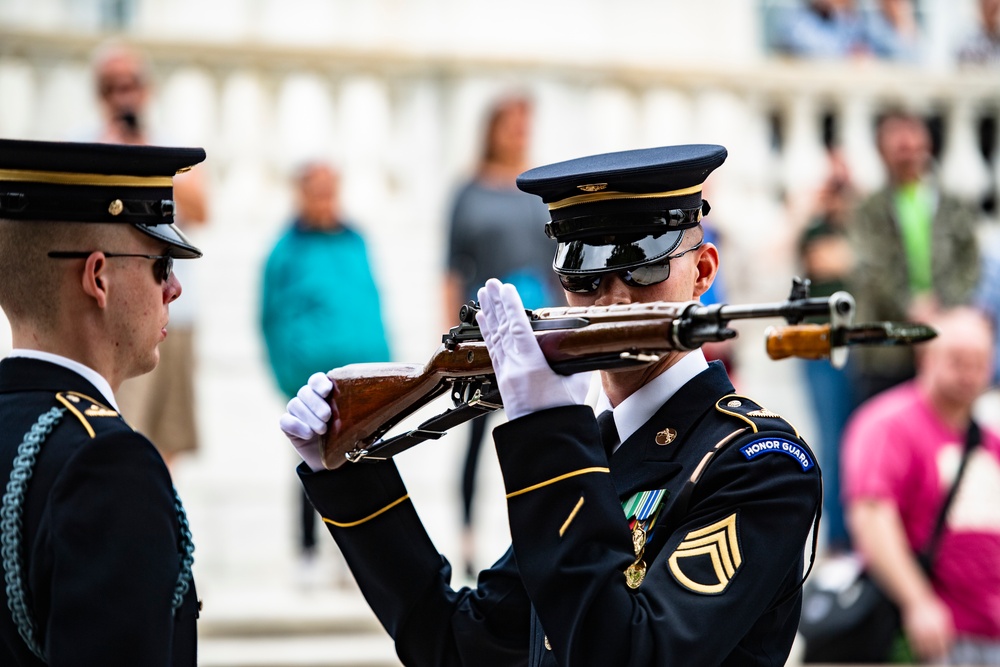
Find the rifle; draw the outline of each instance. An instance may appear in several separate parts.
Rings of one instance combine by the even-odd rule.
[[[773,360],[794,356],[807,359],[828,359],[839,368],[845,363],[848,345],[908,345],[927,340],[936,334],[928,327],[916,324],[883,322],[852,326],[856,303],[848,292],[838,292],[829,297],[809,298],[809,281],[795,278],[789,299],[783,302],[747,305],[654,302],[596,307],[557,307],[526,311],[540,347],[554,372],[567,375],[579,372],[644,366],[658,361],[663,353],[692,350],[707,342],[724,341],[738,336],[728,325],[733,320],[782,317],[788,324],[765,331],[767,353]],[[477,304],[470,302],[460,308],[460,323],[443,336],[441,345],[426,364],[390,363],[353,364],[332,370],[329,374],[339,388],[337,403],[342,426],[338,433],[328,432],[322,445],[324,465],[330,470],[348,462],[384,460],[423,441],[439,439],[449,428],[502,407],[486,345],[476,322]],[[380,439],[400,421],[448,391],[456,406],[403,434],[385,440]],[[829,318],[827,324],[803,324],[803,319],[815,316]]]

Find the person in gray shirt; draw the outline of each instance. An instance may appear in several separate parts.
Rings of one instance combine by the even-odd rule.
[[[491,277],[515,285],[527,309],[562,304],[564,298],[552,270],[553,242],[545,236],[543,229],[549,218],[547,209],[538,198],[520,191],[515,186],[515,177],[528,167],[526,159],[530,140],[531,101],[522,96],[500,98],[491,108],[487,118],[483,152],[474,176],[458,190],[452,208],[449,229],[444,303],[449,327],[457,322],[458,309],[468,300],[474,300],[478,289]],[[472,422],[462,481],[463,517],[462,547],[466,573],[470,576],[477,570],[474,563],[474,536],[472,528],[472,502],[478,457],[486,425],[485,415]]]

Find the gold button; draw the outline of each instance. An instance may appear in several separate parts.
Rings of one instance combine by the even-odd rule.
[[[546,649],[546,650],[551,651],[552,649],[551,645],[547,636],[548,635],[544,636],[544,645]]]
[[[124,208],[123,203],[120,199],[116,199],[111,202],[108,208],[108,212],[113,216],[117,216],[122,212]]]
[[[732,400],[727,403],[727,407],[735,408],[738,407],[742,406],[742,405],[741,401],[737,400]]]

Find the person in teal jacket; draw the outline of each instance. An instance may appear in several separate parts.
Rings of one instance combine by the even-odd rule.
[[[379,295],[371,270],[363,237],[343,220],[339,204],[339,175],[329,164],[312,162],[300,168],[296,175],[297,210],[291,223],[272,249],[265,266],[262,285],[261,326],[271,368],[281,390],[290,400],[316,369],[331,369],[353,363],[389,361],[390,354],[381,313]],[[301,555],[306,566],[313,561],[315,550],[315,512],[303,494],[302,508]]]

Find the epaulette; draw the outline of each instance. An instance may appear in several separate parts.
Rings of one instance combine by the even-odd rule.
[[[56,393],[56,399],[70,412],[78,419],[91,438],[95,438],[95,429],[89,420],[93,418],[118,417],[118,412],[98,401],[86,395],[72,391]]]
[[[791,431],[796,437],[800,435],[794,426],[778,414],[768,410],[747,397],[733,394],[722,397],[716,404],[716,410],[741,420],[750,425],[754,433],[765,431]]]

